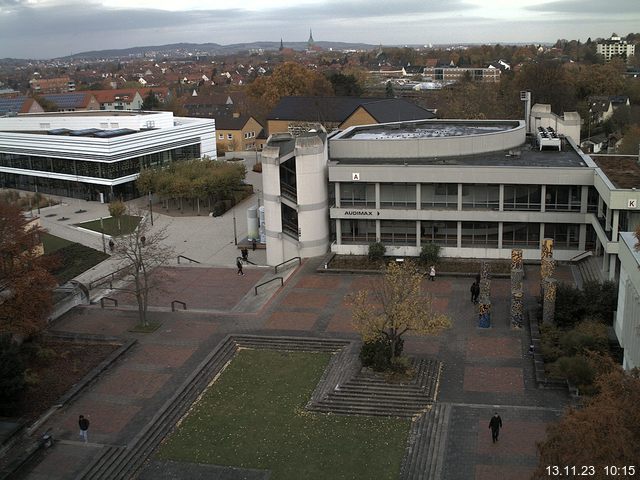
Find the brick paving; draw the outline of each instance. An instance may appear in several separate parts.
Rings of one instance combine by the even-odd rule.
[[[335,275],[314,273],[320,259],[313,259],[305,262],[261,310],[245,314],[231,313],[251,296],[251,290],[264,276],[265,270],[246,268],[244,277],[238,277],[234,268],[172,268],[171,292],[153,297],[158,303],[166,304],[168,298],[186,301],[190,308],[203,310],[199,312],[150,311],[149,318],[163,324],[152,334],[136,334],[128,331],[137,323],[136,311],[78,307],[53,325],[55,330],[83,333],[95,333],[138,339],[138,344],[71,403],[50,418],[42,428],[53,428],[57,439],[77,440],[77,416],[81,413],[91,417],[90,441],[107,444],[126,445],[137,435],[174,391],[226,334],[246,332],[262,334],[322,335],[340,338],[357,338],[350,323],[350,310],[344,296],[370,286],[377,277],[369,275]],[[444,363],[438,400],[452,405],[444,449],[442,480],[528,478],[537,465],[535,443],[543,438],[545,426],[557,419],[568,400],[564,392],[538,390],[533,381],[531,362],[525,351],[528,341],[525,330],[511,330],[508,315],[509,279],[492,279],[492,324],[490,329],[477,329],[477,309],[469,300],[469,278],[438,277],[435,282],[425,281],[423,288],[433,295],[433,307],[450,315],[453,327],[438,337],[427,338],[413,335],[405,336],[405,352],[423,358],[436,358]],[[91,447],[73,450],[74,467],[60,464],[60,458],[69,455],[69,445],[57,443],[31,471],[27,478],[43,478],[41,472],[48,470],[50,479],[72,478],[96,451]],[[487,426],[491,415],[497,409],[505,422],[500,442],[493,446]],[[526,266],[525,288],[530,300],[538,288],[537,267]]]

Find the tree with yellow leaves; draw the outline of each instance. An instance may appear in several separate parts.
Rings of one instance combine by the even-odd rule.
[[[422,290],[423,275],[411,260],[400,263],[392,262],[388,264],[382,277],[375,282],[370,289],[359,291],[350,298],[350,303],[353,307],[352,320],[354,327],[362,336],[364,343],[373,342],[383,338],[390,347],[390,361],[393,362],[401,353],[397,347],[401,344],[403,335],[409,331],[424,335],[435,335],[450,326],[450,319],[445,315],[434,311],[431,296]]]

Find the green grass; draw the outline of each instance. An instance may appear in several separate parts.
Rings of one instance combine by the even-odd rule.
[[[147,326],[139,325],[139,324],[132,328],[128,330],[129,332],[136,333],[151,333],[157,330],[163,324],[160,322],[149,322]]]
[[[49,252],[45,245],[45,252],[50,253],[58,259],[58,266],[51,271],[55,276],[61,285],[72,279],[106,259],[110,256],[102,252],[80,244],[69,242],[58,237],[50,236],[53,237],[52,244],[59,247]],[[62,245],[65,241],[68,245]]]
[[[120,217],[120,228],[118,228],[118,220],[113,217],[109,217],[103,218],[102,223],[104,227],[104,232],[106,235],[115,236],[132,233],[138,225],[142,217],[136,216],[124,215]],[[74,225],[97,232],[102,233],[101,221],[99,219]]]
[[[180,425],[160,447],[159,456],[163,459],[272,470],[272,480],[327,479],[397,479],[406,445],[410,422],[404,419],[374,417],[329,415],[307,412],[304,407],[329,361],[330,355],[317,353],[294,353],[259,350],[241,350],[217,381],[209,388]]]
[[[49,254],[59,250],[74,243],[70,241],[47,233],[42,233],[41,238],[43,245],[45,254]]]

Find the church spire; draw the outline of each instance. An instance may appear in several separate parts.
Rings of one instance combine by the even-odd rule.
[[[313,47],[315,42],[314,41],[312,34],[312,30],[310,28],[310,33],[309,38],[307,43],[309,48]]]
[[[280,43],[279,51],[282,51],[284,49],[282,37]]]

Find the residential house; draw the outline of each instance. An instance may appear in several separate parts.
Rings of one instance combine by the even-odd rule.
[[[596,45],[596,53],[602,55],[607,63],[609,61],[614,57],[621,57],[626,60],[631,56],[635,55],[635,44],[629,44],[626,40],[622,40],[619,36],[613,36],[608,39],[599,41]]]
[[[100,105],[99,110],[141,110],[144,99],[137,89],[114,89],[112,90],[103,90],[91,91]]]
[[[35,78],[29,81],[30,88],[34,94],[47,94],[71,92],[75,91],[75,82],[68,76],[61,77],[45,79],[39,78]]]
[[[40,104],[33,98],[24,96],[8,98],[0,98],[0,117],[20,113],[40,113],[45,111]]]
[[[56,105],[58,112],[73,111],[81,111],[100,110],[100,105],[93,94],[87,91],[79,92],[43,95],[42,98]]]
[[[487,68],[461,67],[425,67],[424,74],[427,80],[449,82],[460,81],[468,75],[472,80],[489,83],[496,83],[500,81],[501,73],[500,69],[491,65]]]
[[[598,125],[610,119],[613,115],[615,110],[621,107],[630,107],[630,102],[629,97],[625,96],[592,96],[588,98],[588,103],[590,115],[590,120],[593,125]]]
[[[321,125],[329,132],[337,128],[343,129],[353,125],[372,124],[395,121],[403,121],[435,118],[432,112],[403,99],[395,98],[349,97],[313,97],[293,96],[283,97],[267,117],[267,127],[269,135],[276,133],[290,133],[297,135]]]
[[[204,118],[212,118],[224,115],[230,115],[237,111],[234,101],[231,95],[227,94],[211,94],[207,95],[197,95],[186,98],[183,105],[187,112],[188,116]]]
[[[261,150],[263,143],[261,135],[263,128],[261,124],[252,116],[242,115],[235,113],[215,116],[217,137],[216,141],[219,148],[224,151],[257,150]]]

